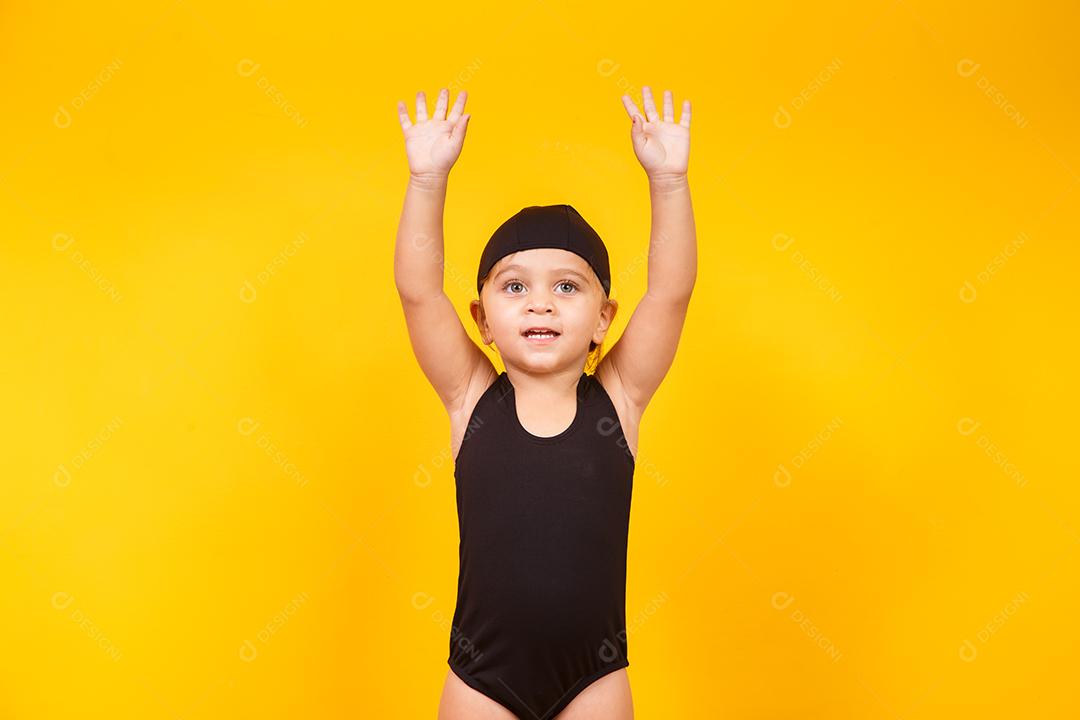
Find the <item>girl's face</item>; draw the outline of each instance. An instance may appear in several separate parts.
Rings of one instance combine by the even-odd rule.
[[[499,259],[483,283],[480,301],[472,301],[471,310],[485,344],[496,343],[504,363],[537,371],[551,371],[584,365],[590,342],[601,344],[617,309],[617,302],[606,298],[596,274],[584,259],[570,251],[552,248],[537,248],[517,252]],[[556,333],[553,337],[531,337],[528,331],[533,328],[545,328]]]

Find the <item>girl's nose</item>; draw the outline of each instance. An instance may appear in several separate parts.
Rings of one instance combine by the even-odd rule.
[[[530,310],[543,312],[551,312],[553,309],[553,302],[549,295],[532,295],[529,307]]]

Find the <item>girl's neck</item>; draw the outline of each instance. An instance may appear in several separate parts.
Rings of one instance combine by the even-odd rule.
[[[559,370],[538,372],[515,368],[507,364],[506,373],[517,397],[534,398],[570,397],[576,396],[578,383],[584,370],[572,366],[568,368]]]

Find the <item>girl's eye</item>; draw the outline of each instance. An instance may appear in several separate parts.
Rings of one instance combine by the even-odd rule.
[[[570,289],[562,291],[565,294],[571,294],[575,292],[579,289],[575,283],[570,281],[562,281],[555,287],[564,288],[568,287]],[[506,281],[503,287],[503,290],[508,290],[514,286],[520,286],[524,289],[524,284],[516,280]],[[520,294],[522,293],[510,290],[510,294]]]

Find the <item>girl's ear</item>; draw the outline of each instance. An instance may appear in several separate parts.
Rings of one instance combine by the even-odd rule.
[[[617,312],[618,308],[618,302],[613,299],[606,299],[601,309],[600,317],[600,321],[594,334],[593,340],[597,345],[602,344]]]
[[[606,328],[610,328],[614,318],[618,310],[618,301],[613,299],[608,299],[605,304],[602,314],[606,319]]]
[[[494,338],[490,334],[487,327],[486,317],[482,305],[479,300],[472,300],[470,303],[470,313],[476,324],[482,340],[485,345],[490,345]]]

